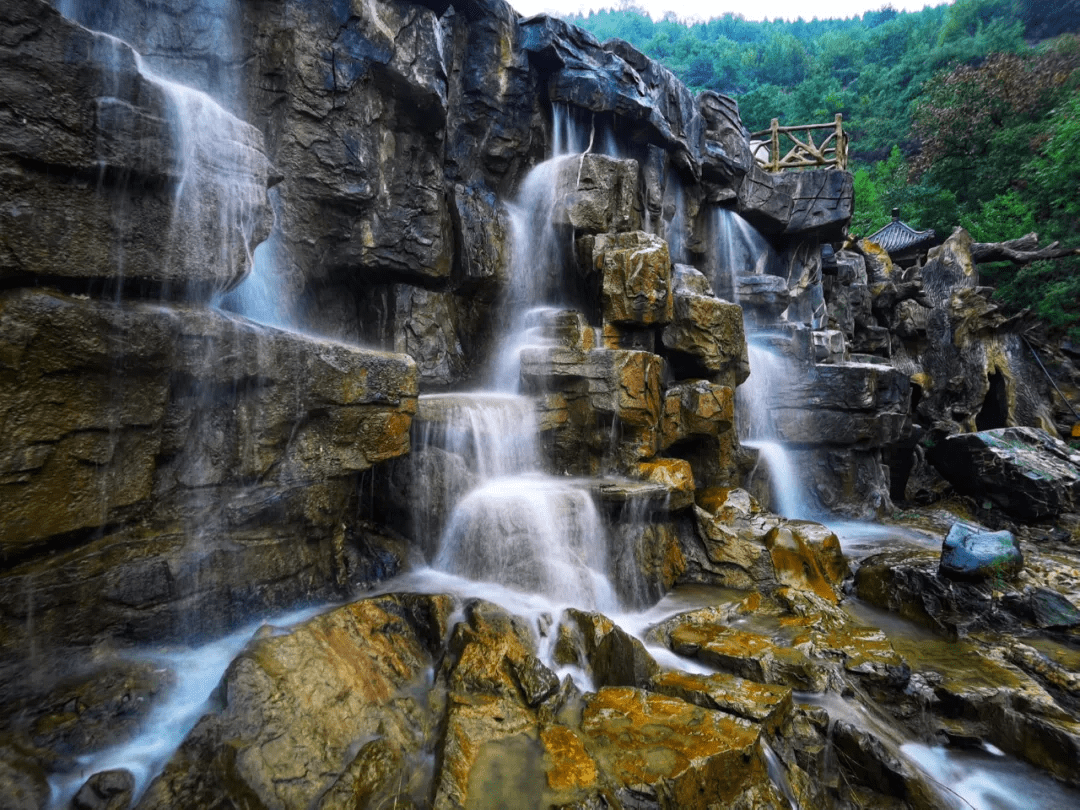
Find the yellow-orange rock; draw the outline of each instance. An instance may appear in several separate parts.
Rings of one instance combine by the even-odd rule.
[[[616,783],[663,808],[690,810],[729,806],[748,790],[761,787],[768,780],[759,745],[760,727],[731,715],[698,707],[682,700],[630,688],[604,688],[587,697],[582,719],[582,731],[591,754]]]

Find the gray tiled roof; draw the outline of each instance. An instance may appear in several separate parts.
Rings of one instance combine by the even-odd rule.
[[[935,233],[932,229],[924,231],[917,231],[899,220],[899,212],[894,210],[894,217],[892,221],[880,230],[868,237],[868,240],[879,245],[891,254],[898,253],[914,248],[931,241],[935,237]]]

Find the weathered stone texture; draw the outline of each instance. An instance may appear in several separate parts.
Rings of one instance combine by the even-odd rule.
[[[12,562],[9,581],[34,592],[35,633],[92,638],[97,632],[121,632],[138,637],[167,629],[183,598],[206,599],[208,622],[235,587],[229,617],[278,601],[317,586],[299,571],[311,568],[315,544],[323,544],[323,574],[337,565],[328,551],[340,534],[357,472],[409,451],[410,418],[416,407],[416,368],[410,358],[306,338],[211,311],[146,304],[113,305],[47,292],[12,289],[0,298],[0,413],[7,430],[1,470],[3,556]],[[8,588],[9,616],[16,627],[31,619]],[[290,555],[284,538],[305,535],[311,543]],[[239,562],[258,558],[262,561],[246,574]],[[105,611],[94,608],[103,598],[111,606]],[[80,626],[70,622],[75,613],[84,617]],[[64,553],[43,558],[51,547]],[[259,587],[276,583],[260,597]]]
[[[1080,510],[1080,453],[1042,431],[1033,428],[1015,427],[951,436],[932,450],[932,462],[958,490],[989,499],[1007,512],[1023,520],[1036,520]]]
[[[18,34],[0,39],[0,93],[6,101],[0,128],[0,277],[18,282],[40,277],[111,285],[153,285],[170,297],[209,298],[213,293],[234,286],[248,273],[251,250],[269,234],[273,218],[266,192],[272,171],[260,133],[199,94],[175,91],[139,70],[133,50],[120,41],[71,23],[42,1],[13,0],[0,13],[2,29]],[[199,116],[206,128],[180,126],[181,121]],[[231,164],[229,174],[221,175],[218,165],[223,158]]]
[[[673,317],[673,300],[671,278],[671,264],[667,244],[659,238],[643,232],[631,232],[597,236],[592,246],[593,268],[600,276],[601,300],[601,314],[605,322],[620,325],[647,326],[668,323]]]

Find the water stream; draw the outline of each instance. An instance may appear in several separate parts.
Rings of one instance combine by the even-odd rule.
[[[445,592],[488,599],[544,628],[568,606],[602,611],[623,628],[643,640],[650,625],[693,607],[720,601],[715,589],[679,589],[645,610],[633,610],[620,600],[612,583],[609,533],[590,491],[595,482],[545,474],[538,446],[534,402],[518,393],[521,349],[545,343],[536,313],[566,307],[563,272],[572,254],[572,241],[553,224],[558,174],[582,152],[595,146],[613,151],[615,141],[609,130],[583,132],[568,110],[555,110],[555,156],[530,171],[510,209],[513,246],[511,283],[504,308],[506,327],[498,343],[504,348],[491,369],[487,390],[421,397],[415,453],[436,450],[459,460],[470,486],[446,479],[418,493],[414,526],[438,536],[426,566],[383,585],[383,591]],[[261,203],[241,179],[252,173],[243,163],[241,123],[205,93],[161,77],[143,67],[143,75],[169,95],[179,164],[173,221],[182,230],[201,220],[208,205],[218,213],[220,267],[255,269],[247,281],[219,303],[250,318],[285,326],[294,325],[280,286],[282,273],[274,237],[250,255],[255,212]],[[258,629],[258,622],[198,648],[157,653],[149,659],[173,670],[177,684],[152,711],[141,734],[128,743],[79,759],[79,769],[52,781],[52,807],[63,808],[88,775],[108,768],[126,768],[135,775],[139,795],[211,704],[211,695],[228,665]],[[787,358],[751,342],[751,377],[737,392],[743,443],[756,448],[769,468],[774,511],[790,518],[814,518],[794,466],[768,417],[784,379],[795,371]],[[1046,787],[1047,779],[1011,762],[1007,768],[992,751],[959,754],[905,741],[899,749],[918,766],[978,808],[1028,807],[1031,794],[1038,791],[1041,807],[1075,807]],[[735,300],[738,274],[767,272],[776,254],[738,214],[716,208],[711,273],[716,294]],[[648,649],[662,666],[707,674],[711,669],[649,643]],[[325,605],[275,618],[272,623],[287,626],[328,609]],[[562,674],[571,674],[583,689],[593,688],[587,675],[574,667],[555,667]],[[542,657],[550,662],[551,638],[538,629]],[[446,514],[440,526],[430,522],[437,502]],[[685,212],[677,209],[672,227],[682,234]],[[193,235],[179,231],[176,245]],[[631,520],[648,521],[644,512]]]
[[[796,466],[783,442],[779,438],[771,412],[782,399],[785,381],[798,371],[790,359],[754,340],[752,336],[747,342],[751,373],[749,377],[736,391],[737,422],[740,432],[740,440],[743,445],[759,451],[759,464],[767,467],[772,501],[771,510],[785,517],[797,519],[821,519],[806,499],[804,486]]]

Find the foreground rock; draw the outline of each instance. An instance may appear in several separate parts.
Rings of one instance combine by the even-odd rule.
[[[426,696],[432,665],[441,648],[454,604],[449,597],[402,595],[363,600],[317,618],[279,637],[270,633],[254,642],[231,665],[221,684],[222,708],[202,719],[140,801],[138,808],[199,807],[226,800],[241,805],[255,797],[262,806],[340,808],[423,795],[426,774],[423,764],[435,716]]]
[[[1014,577],[1023,566],[1023,556],[1014,536],[1009,531],[991,532],[981,532],[975,527],[958,523],[953,526],[944,542],[939,570],[942,575],[955,579],[963,579],[979,581],[990,579],[997,584]]]
[[[948,437],[931,455],[932,461],[959,491],[986,498],[1019,520],[1040,520],[1066,512],[1080,511],[1080,453],[1042,431],[1034,428],[1017,427],[991,430]]]
[[[645,688],[612,686],[581,696],[568,678],[561,683],[537,657],[535,633],[523,620],[479,599],[465,605],[461,622],[448,626],[456,604],[446,596],[386,595],[341,607],[282,634],[267,627],[231,665],[220,686],[221,706],[201,720],[141,800],[138,808],[208,806],[211,801],[258,802],[259,806],[347,808],[433,799],[437,807],[522,806],[521,789],[555,806],[570,806],[604,794],[654,807],[781,807],[784,801],[769,778],[760,744],[764,728],[774,730],[791,715],[791,693],[762,686],[765,706],[754,707],[755,687],[742,681],[663,677],[654,664],[640,678]],[[589,635],[593,658],[618,629],[601,615],[578,613],[572,620]]]

